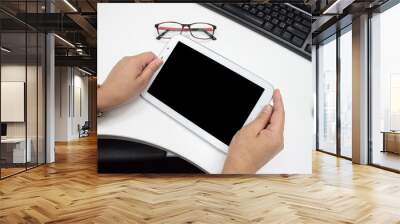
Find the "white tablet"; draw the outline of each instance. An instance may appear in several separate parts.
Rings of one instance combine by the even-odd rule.
[[[182,36],[177,36],[170,40],[159,56],[164,62],[152,78],[149,85],[143,93],[143,98],[203,139],[222,151],[226,152],[233,136],[244,125],[254,119],[265,105],[270,102],[273,91],[272,85],[258,76],[243,68],[213,51],[193,41]]]

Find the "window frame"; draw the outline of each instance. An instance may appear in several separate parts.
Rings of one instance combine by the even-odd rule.
[[[315,52],[316,60],[316,74],[316,120],[316,151],[322,152],[331,155],[335,156],[349,160],[352,160],[352,158],[342,155],[341,151],[341,107],[340,109],[341,101],[340,93],[341,81],[341,67],[340,62],[341,58],[340,51],[340,40],[341,36],[348,32],[351,32],[352,28],[352,23],[348,24],[331,35],[321,40],[316,43],[316,54]],[[319,100],[320,96],[319,95],[319,84],[320,86],[319,79],[320,76],[319,71],[319,66],[320,62],[319,49],[320,45],[325,44],[331,41],[336,41],[336,102],[336,152],[334,153],[326,151],[327,150],[320,149],[319,145],[319,133],[320,135],[319,124],[320,121],[319,116],[320,109]]]

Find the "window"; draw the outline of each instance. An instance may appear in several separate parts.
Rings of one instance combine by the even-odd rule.
[[[31,161],[30,139],[27,139],[27,120],[25,116],[26,112],[25,100],[26,82],[26,32],[6,33],[2,32],[0,41],[2,49],[8,49],[1,51],[1,59],[0,63],[1,74],[0,78],[1,86],[1,103],[0,107],[1,113],[1,123],[4,128],[2,128],[2,138],[0,146],[0,153],[1,157],[0,162],[1,177],[5,177],[26,170],[26,163]]]
[[[318,112],[317,149],[321,151],[330,153],[345,158],[351,159],[352,155],[352,26],[350,24],[332,36],[323,41],[318,45],[317,58],[318,77],[317,108]]]
[[[396,131],[400,130],[400,73],[398,74],[391,74],[390,79],[390,130]]]
[[[5,14],[0,12],[0,16],[10,24],[2,24],[0,32],[0,42],[1,50],[0,65],[1,73],[0,77],[1,103],[0,108],[1,116],[1,135],[2,137],[0,147],[0,178],[4,178],[11,175],[18,173],[45,163],[45,61],[46,55],[45,48],[46,40],[44,34],[19,22]],[[44,4],[44,1],[36,1],[32,2],[19,2],[20,13],[31,13],[42,12],[39,6]],[[1,2],[0,6],[7,5],[7,2]]]
[[[352,158],[352,38],[351,25],[342,32],[344,33],[340,37],[340,145],[340,154],[345,157]]]
[[[400,6],[399,4],[379,14],[374,14],[371,20],[371,76],[370,119],[371,123],[370,128],[370,136],[372,143],[370,151],[370,160],[372,164],[396,170],[400,170],[400,80],[400,65],[399,60],[400,44],[399,40],[400,26],[397,25],[400,20]]]
[[[323,44],[318,47],[318,109],[318,142],[317,146],[319,150],[325,151],[331,153],[336,153],[336,105],[336,40],[334,39]]]

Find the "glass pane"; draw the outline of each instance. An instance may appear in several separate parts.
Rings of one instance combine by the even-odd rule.
[[[28,153],[29,158],[27,164],[28,168],[33,167],[37,165],[37,156],[38,158],[37,149],[37,141],[38,123],[37,117],[38,113],[37,100],[38,96],[37,95],[38,91],[37,84],[37,75],[38,71],[37,65],[38,61],[37,52],[38,51],[37,47],[38,43],[37,33],[31,32],[27,34],[27,61],[27,78],[26,85],[27,91],[26,98],[27,108],[26,106],[27,114],[27,141],[28,145],[27,149],[32,153]]]
[[[25,108],[26,74],[26,35],[24,31],[19,33],[1,33],[1,47],[8,50],[1,50],[1,116],[2,129],[1,146],[1,162],[0,164],[2,177],[8,176],[21,171],[25,170],[26,160],[30,158],[30,150],[26,151],[26,131]]]
[[[318,149],[332,153],[336,153],[336,42],[334,37],[333,40],[323,45],[320,45],[318,49],[319,64],[318,79],[318,107],[319,114],[318,119]]]
[[[371,21],[372,31],[372,75],[371,79],[372,97],[371,102],[372,106],[371,117],[372,123],[371,127],[372,137],[372,163],[393,169],[400,170],[400,113],[399,109],[400,105],[400,64],[398,59],[398,55],[400,51],[400,43],[398,40],[398,35],[400,32],[400,26],[397,25],[400,20],[400,4],[380,14],[374,15]]]
[[[351,158],[352,156],[352,34],[351,30],[344,34],[340,38],[340,66],[341,70],[340,75],[340,109],[341,131],[341,155]]]
[[[45,52],[45,35],[39,32],[38,39],[38,61],[39,59],[38,68],[38,145],[38,164],[42,164],[45,163],[45,59],[46,55]]]
[[[201,39],[210,39],[214,34],[214,27],[211,25],[204,23],[196,23],[191,25],[191,32],[194,37]]]
[[[175,36],[180,34],[182,31],[182,25],[178,23],[168,22],[166,23],[162,23],[158,25],[157,31],[159,35],[158,37],[160,38],[164,38],[169,39]],[[188,27],[184,28],[187,29],[187,28]]]

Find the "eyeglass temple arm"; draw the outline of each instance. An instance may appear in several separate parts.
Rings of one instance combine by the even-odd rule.
[[[165,31],[159,34],[156,38],[158,40],[159,40],[170,30],[165,30]]]
[[[216,40],[216,37],[210,33],[203,29],[201,29],[199,30],[205,33],[205,34],[209,36],[212,40]]]

